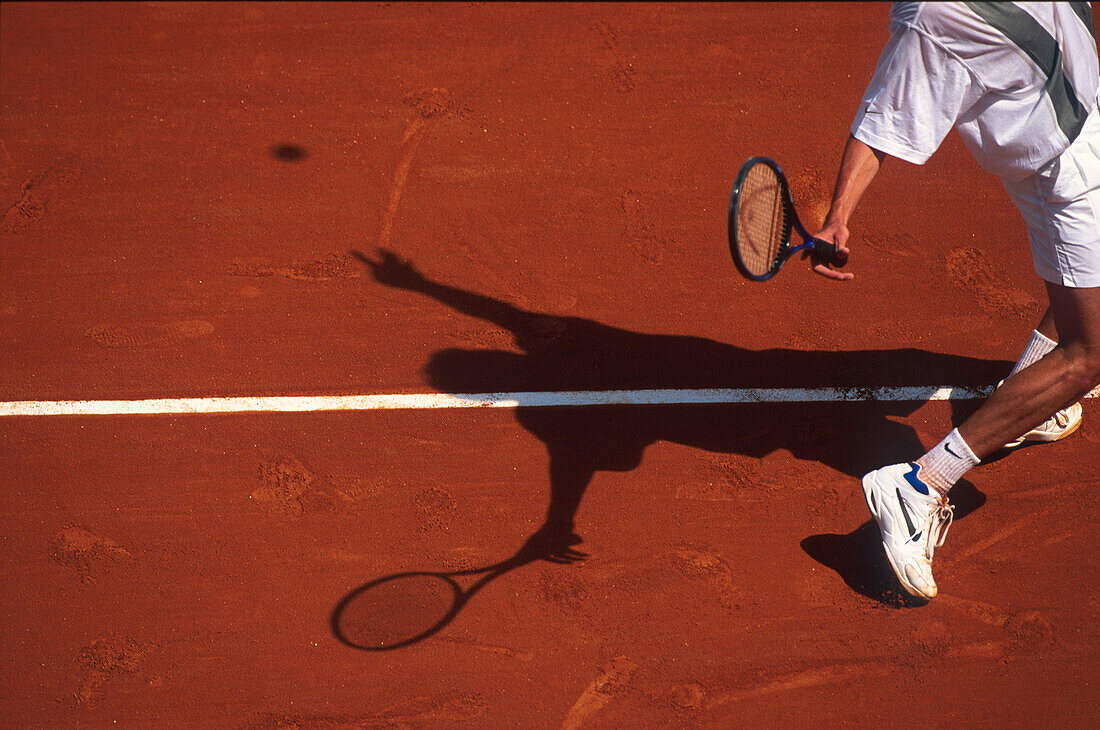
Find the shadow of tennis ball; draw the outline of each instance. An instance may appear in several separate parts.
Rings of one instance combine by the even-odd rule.
[[[270,154],[276,159],[287,162],[296,162],[304,160],[308,157],[308,153],[306,149],[298,145],[290,144],[283,144],[271,147]]]
[[[443,115],[450,108],[452,100],[449,91],[443,88],[430,88],[408,94],[403,99],[404,103],[413,107],[422,118],[429,119]]]

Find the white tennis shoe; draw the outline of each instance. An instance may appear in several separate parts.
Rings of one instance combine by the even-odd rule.
[[[953,518],[953,507],[919,478],[919,466],[913,462],[888,466],[866,474],[862,480],[863,491],[869,508],[879,527],[886,555],[903,588],[913,596],[930,599],[937,595],[937,587],[933,578],[931,566],[934,548],[942,545]]]
[[[1037,442],[1054,442],[1068,437],[1078,429],[1083,419],[1083,409],[1080,403],[1075,403],[1067,408],[1059,411],[1046,421],[1013,441],[1006,444],[1004,448],[1010,449],[1019,447],[1028,441]]]
[[[1036,442],[1053,442],[1066,438],[1078,429],[1083,419],[1083,409],[1079,402],[1057,412],[1048,420],[1014,440],[1006,444],[1003,448],[1010,449],[1016,448],[1029,441]],[[996,388],[1000,388],[1004,380],[997,382]]]

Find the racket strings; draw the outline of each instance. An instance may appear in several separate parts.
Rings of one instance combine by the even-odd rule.
[[[772,269],[776,263],[789,231],[789,223],[783,199],[781,182],[775,171],[767,164],[757,164],[750,170],[741,187],[737,218],[737,235],[738,249],[743,263],[752,274],[762,276]]]

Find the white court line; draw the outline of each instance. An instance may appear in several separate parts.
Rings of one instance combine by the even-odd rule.
[[[558,406],[665,405],[892,401],[919,401],[971,400],[985,397],[991,389],[944,386],[913,386],[907,387],[853,388],[701,389],[673,389],[452,394],[437,393],[376,395],[181,398],[134,400],[0,401],[0,416],[199,414],[206,413],[353,411],[409,409],[550,407]],[[1099,387],[1085,397],[1100,398]]]

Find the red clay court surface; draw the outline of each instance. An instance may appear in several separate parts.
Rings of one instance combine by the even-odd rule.
[[[802,215],[813,226],[823,214],[847,128],[887,35],[887,5],[5,4],[0,9],[0,236],[0,401],[697,388],[987,386],[1006,374],[1042,310],[1043,290],[1031,267],[1023,226],[996,180],[979,171],[954,135],[923,169],[892,160],[867,195],[853,227],[853,283],[831,284],[795,264],[766,286],[740,280],[725,249],[725,209],[736,168],[752,154],[772,155],[788,170]],[[918,456],[973,406],[966,401],[367,411],[201,415],[7,417],[0,419],[3,651],[0,724],[13,727],[134,726],[258,728],[578,728],[836,725],[1089,726],[1098,717],[1097,498],[1100,409],[1090,399],[1081,431],[1067,442],[1024,449],[973,470],[955,492],[956,521],[934,564],[942,595],[924,607],[903,600],[885,562],[857,482],[867,469]],[[378,632],[415,625],[431,591],[382,616],[361,606],[362,587],[393,573],[484,568],[513,558],[429,638],[389,651],[357,649]],[[522,546],[565,534],[573,512],[584,561],[528,560]],[[421,271],[372,269],[380,247],[394,251]]]

